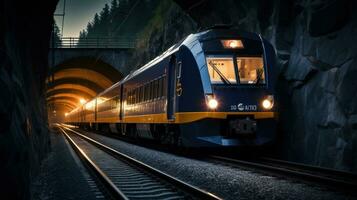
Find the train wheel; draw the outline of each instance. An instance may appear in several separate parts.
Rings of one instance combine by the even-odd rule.
[[[101,124],[101,131],[107,133],[111,133],[110,129],[109,124],[108,124],[104,123],[106,124]]]
[[[165,130],[161,135],[161,142],[170,146],[171,147],[176,147],[180,145],[181,145],[182,141],[181,142],[179,131],[176,126],[171,125],[167,125],[165,126]]]

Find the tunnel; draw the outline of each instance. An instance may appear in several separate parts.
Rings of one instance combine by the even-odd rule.
[[[59,123],[64,121],[65,115],[75,108],[95,97],[96,95],[120,80],[123,76],[122,73],[112,66],[96,58],[86,57],[82,57],[78,58],[72,58],[50,68],[50,72],[46,80],[46,95],[47,107],[49,122],[52,123],[58,122]]]

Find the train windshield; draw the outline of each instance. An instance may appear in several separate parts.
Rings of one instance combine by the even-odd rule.
[[[242,56],[244,57],[238,56],[236,58],[236,65],[234,62],[233,57],[229,56],[209,56],[206,58],[210,79],[212,84],[237,84],[238,81],[241,84],[265,84],[266,80],[265,79],[265,75],[263,58],[260,56]]]
[[[212,85],[213,84],[223,84],[221,83],[229,84],[233,84],[237,83],[233,59],[232,57],[218,57],[208,56],[206,62],[207,60],[208,69]]]
[[[237,65],[238,69],[239,81],[242,84],[265,84],[265,77],[263,59],[262,57],[237,57]]]

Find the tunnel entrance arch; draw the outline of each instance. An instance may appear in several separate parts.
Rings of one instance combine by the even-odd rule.
[[[95,97],[99,93],[109,87],[124,77],[123,73],[113,66],[100,59],[93,57],[85,57],[83,56],[66,60],[51,68],[46,80],[46,95],[48,115],[50,123],[53,122],[61,122],[65,119],[65,114],[84,103]]]

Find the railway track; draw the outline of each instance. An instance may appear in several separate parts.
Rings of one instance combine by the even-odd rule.
[[[222,163],[225,165],[230,165],[236,167],[241,167],[249,169],[254,169],[259,171],[271,173],[278,176],[286,176],[300,180],[306,182],[315,183],[327,186],[331,188],[335,188],[355,193],[357,186],[357,174],[349,173],[347,172],[318,167],[290,162],[275,159],[271,158],[260,158],[248,160],[249,159],[239,159],[213,155],[208,158],[214,162]]]
[[[106,194],[107,198],[118,199],[220,199],[220,198],[210,193],[193,186],[141,162],[131,157],[111,148],[88,137],[67,127],[59,126],[59,128],[74,149],[77,153],[80,159],[84,162],[87,167],[99,182],[104,189],[103,193]]]

